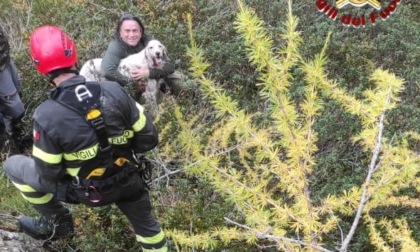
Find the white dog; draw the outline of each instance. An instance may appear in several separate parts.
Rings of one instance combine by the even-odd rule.
[[[161,68],[167,59],[167,51],[165,46],[159,41],[154,39],[155,40],[150,40],[146,47],[138,53],[130,55],[120,61],[118,71],[126,77],[131,78],[130,71],[135,68],[141,66],[146,66],[152,68]],[[145,82],[140,80],[138,85],[147,85],[142,95],[146,101],[146,105],[149,105],[150,114],[154,117],[157,113],[160,96],[160,88],[161,80],[149,79]],[[97,81],[104,80],[104,78],[101,70],[102,58],[96,58],[87,61],[82,67],[80,71],[80,75],[84,76],[87,81]]]

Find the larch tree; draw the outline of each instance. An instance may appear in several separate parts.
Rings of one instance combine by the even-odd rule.
[[[411,187],[418,191],[420,187],[420,180],[417,175],[419,168],[419,156],[410,146],[409,141],[420,139],[419,135],[414,132],[396,135],[391,139],[385,138],[386,114],[396,106],[399,100],[398,95],[403,89],[404,81],[388,71],[380,68],[371,73],[370,79],[374,84],[372,88],[364,91],[362,99],[351,95],[338,85],[336,81],[326,73],[325,67],[328,62],[326,55],[330,36],[326,35],[325,47],[311,59],[305,59],[299,51],[302,40],[297,28],[298,20],[292,13],[292,1],[288,0],[288,10],[284,32],[281,36],[285,46],[275,46],[263,22],[242,1],[238,0],[238,11],[235,27],[244,44],[249,61],[259,73],[259,95],[267,104],[265,112],[247,112],[205,73],[210,65],[204,57],[204,52],[195,40],[190,16],[190,44],[188,54],[191,60],[190,70],[202,93],[212,106],[211,115],[198,114],[188,119],[178,108],[173,109],[179,131],[176,139],[164,146],[163,150],[168,153],[182,152],[184,156],[183,163],[186,174],[202,178],[209,182],[220,195],[234,206],[235,215],[225,218],[225,225],[214,227],[211,231],[194,232],[177,229],[165,230],[179,248],[215,249],[219,243],[227,244],[233,241],[246,242],[250,246],[258,244],[281,251],[348,251],[357,227],[364,224],[369,231],[369,240],[379,251],[420,251],[419,245],[415,240],[406,219],[387,217],[377,218],[370,212],[379,207],[405,206],[420,208],[419,200],[398,193],[401,189]],[[317,166],[317,135],[314,125],[324,107],[325,99],[335,100],[346,111],[360,119],[361,129],[352,139],[369,155],[370,162],[365,169],[366,175],[364,182],[340,194],[331,194],[321,200],[315,201],[312,197],[310,176],[314,176],[314,170]],[[306,84],[303,98],[299,101],[293,100],[290,90],[294,83],[294,72],[297,68],[304,75]],[[341,227],[344,218],[349,219],[349,215],[352,220],[346,229]],[[212,123],[207,123],[203,118],[212,119]],[[270,118],[262,123],[261,117]]]

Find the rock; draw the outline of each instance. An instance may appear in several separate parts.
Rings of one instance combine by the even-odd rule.
[[[29,251],[36,252],[40,252],[47,251],[42,248],[42,242],[33,239],[25,234],[17,232],[12,232],[1,229],[0,230],[0,252],[24,252]]]

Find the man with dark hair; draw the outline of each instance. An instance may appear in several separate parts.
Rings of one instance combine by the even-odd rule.
[[[152,39],[152,36],[145,34],[145,28],[139,18],[131,14],[126,14],[122,16],[117,24],[116,31],[114,37],[109,44],[102,61],[101,69],[106,79],[118,82],[120,85],[124,86],[134,80],[138,80],[143,78],[160,79],[164,79],[166,84],[168,85],[172,94],[178,96],[182,90],[182,83],[183,75],[179,72],[175,70],[175,66],[170,62],[165,63],[162,69],[152,68],[145,66],[132,70],[131,75],[131,80],[122,75],[118,70],[118,68],[120,61],[128,56],[139,52],[146,47],[147,43]]]
[[[144,180],[144,170],[150,163],[146,160],[138,160],[137,155],[153,149],[158,143],[158,134],[150,118],[144,111],[143,107],[132,99],[121,86],[114,82],[86,82],[84,77],[79,75],[76,67],[77,61],[77,52],[75,43],[64,31],[57,27],[48,25],[37,28],[30,36],[31,57],[37,71],[48,76],[55,88],[51,90],[49,99],[36,108],[33,118],[33,158],[22,155],[11,156],[4,162],[4,170],[13,183],[40,214],[40,218],[23,217],[19,219],[20,230],[37,239],[53,239],[72,235],[74,231],[72,213],[60,202],[80,203],[93,207],[115,204],[129,220],[133,227],[137,240],[144,251],[164,252],[168,250],[164,233],[152,213],[152,208],[149,196]]]

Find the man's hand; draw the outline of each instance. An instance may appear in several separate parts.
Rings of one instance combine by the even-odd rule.
[[[131,78],[138,80],[144,78],[148,78],[149,76],[149,68],[146,66],[142,66],[144,65],[137,67],[130,72]]]

